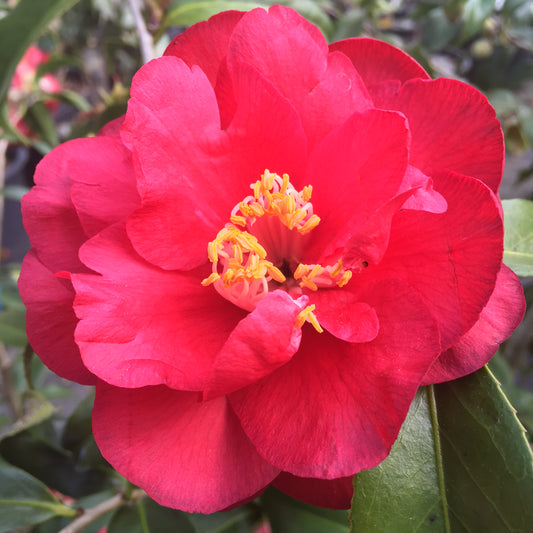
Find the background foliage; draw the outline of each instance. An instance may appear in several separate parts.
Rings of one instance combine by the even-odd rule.
[[[15,287],[21,260],[29,244],[20,224],[19,199],[30,186],[36,161],[59,142],[96,133],[107,121],[124,113],[132,76],[143,62],[162,53],[172,37],[187,26],[224,9],[249,9],[274,3],[269,0],[17,0],[0,0],[0,168],[3,220],[1,259],[0,365],[4,403],[0,407],[0,531],[54,532],[63,531],[156,533],[305,532],[414,532],[479,532],[526,531],[533,520],[533,468],[529,440],[533,434],[533,312],[530,304],[523,324],[490,363],[490,368],[451,383],[420,389],[391,456],[375,469],[357,475],[350,523],[347,512],[312,508],[271,489],[253,503],[211,516],[191,515],[161,507],[113,471],[101,456],[92,437],[90,416],[93,399],[91,389],[66,383],[50,373],[33,354],[26,340],[23,307]],[[522,277],[528,304],[533,300],[533,82],[533,0],[286,0],[277,2],[293,7],[320,28],[330,41],[362,35],[385,40],[415,56],[431,75],[459,78],[483,90],[496,110],[506,137],[507,165],[501,193],[504,201],[506,231],[504,261]],[[16,66],[32,42],[51,55],[34,73],[34,88],[13,101],[10,86]],[[50,72],[61,82],[61,91],[50,95],[38,87],[38,80]],[[23,131],[8,119],[14,105],[28,127]]]

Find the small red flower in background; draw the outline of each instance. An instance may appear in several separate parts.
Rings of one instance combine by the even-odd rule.
[[[61,91],[62,87],[56,77],[50,74],[45,74],[37,79],[37,71],[40,66],[48,61],[50,57],[49,54],[41,50],[36,46],[32,44],[28,49],[16,68],[8,93],[8,116],[11,123],[23,134],[29,137],[33,136],[34,134],[24,120],[24,115],[28,104],[27,100],[33,96],[36,92],[41,91],[47,93],[57,93]],[[44,102],[50,111],[56,110],[58,104],[57,100],[49,99],[44,98]]]
[[[387,456],[419,386],[457,378],[482,367],[522,319],[525,301],[517,277],[502,264],[503,232],[499,191],[504,151],[501,129],[487,100],[476,89],[452,79],[432,80],[416,62],[398,49],[374,39],[348,39],[328,46],[318,30],[292,10],[276,6],[267,11],[225,12],[190,28],[169,46],[164,56],[145,65],[135,76],[126,117],[107,126],[98,137],[72,141],[53,150],[36,169],[36,187],[23,200],[24,222],[34,248],[25,259],[20,280],[30,342],[43,361],[62,377],[97,386],[92,428],[105,459],[161,504],[189,511],[212,512],[254,497],[270,484],[310,504],[342,508],[350,505],[351,475],[376,465]]]

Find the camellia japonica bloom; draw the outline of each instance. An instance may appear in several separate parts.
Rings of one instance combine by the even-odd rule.
[[[97,137],[70,141],[47,154],[35,173],[36,186],[23,200],[24,221],[33,247],[25,259],[20,279],[30,342],[43,361],[59,375],[80,383],[97,385],[92,427],[99,449],[113,467],[163,505],[190,511],[211,512],[251,499],[270,484],[307,503],[336,508],[349,507],[353,474],[379,464],[388,454],[419,386],[454,379],[481,368],[520,321],[525,306],[518,278],[502,264],[503,232],[499,190],[504,154],[501,128],[484,95],[458,80],[433,79],[407,54],[378,40],[354,37],[328,46],[320,31],[291,9],[275,6],[268,11],[224,12],[188,29],[170,44],[163,57],[145,64],[134,77],[126,116],[108,125]]]

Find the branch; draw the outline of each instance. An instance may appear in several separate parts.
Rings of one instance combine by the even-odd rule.
[[[137,502],[144,498],[147,494],[141,489],[137,489],[132,492],[130,499],[126,499],[122,493],[115,496],[105,501],[90,509],[83,510],[83,514],[76,519],[58,533],[79,533],[86,527],[107,513],[131,502]]]
[[[5,347],[3,343],[0,343],[0,375],[3,386],[3,394],[15,418],[19,419],[23,413],[21,400],[14,385],[12,371],[12,364]]]
[[[132,12],[139,39],[141,55],[144,63],[146,63],[154,58],[153,39],[151,35],[148,31],[140,10],[139,4],[139,0],[128,0],[131,12]]]

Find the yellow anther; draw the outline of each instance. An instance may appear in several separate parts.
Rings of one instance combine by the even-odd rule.
[[[275,177],[276,177],[276,173],[271,173],[267,170],[266,169],[262,177],[263,188],[269,191],[272,189]]]
[[[352,276],[352,272],[350,270],[346,270],[348,271],[345,271],[340,279],[340,280],[337,281],[337,285],[340,287],[342,287],[346,285],[348,283]]]
[[[320,219],[317,215],[313,214],[301,228],[298,228],[299,233],[303,235],[307,234],[311,231],[319,224],[320,220]]]
[[[330,277],[333,279],[339,275],[342,271],[343,269],[343,265],[341,260],[339,259],[335,265],[333,269],[330,273]]]
[[[232,248],[233,250],[233,254],[235,258],[238,262],[240,264],[242,264],[243,260],[243,252],[241,247],[236,244],[234,244]]]
[[[270,276],[276,281],[280,283],[284,283],[286,280],[286,278],[282,272],[276,267],[272,265],[267,265],[267,269]]]
[[[246,219],[244,216],[232,215],[230,218],[231,222],[237,225],[244,227],[246,226]]]
[[[312,279],[317,276],[321,274],[324,270],[324,269],[325,268],[320,265],[315,265],[315,266],[308,275],[308,279]]]
[[[204,286],[207,286],[221,279],[221,277],[218,273],[214,272],[208,276],[208,277],[203,280],[202,280],[201,284]]]
[[[254,197],[256,200],[260,198],[262,190],[262,185],[261,181],[257,181],[254,185],[253,189],[254,195]]]
[[[308,269],[308,267],[304,264],[300,263],[296,269],[293,274],[294,279],[297,280],[301,278],[307,273]]]
[[[299,284],[300,287],[304,288],[304,287],[309,289],[313,291],[317,291],[318,287],[316,283],[306,277],[303,277]]]
[[[251,216],[260,217],[264,215],[265,214],[265,210],[262,205],[257,202],[255,202],[249,206],[249,209],[251,213]]]
[[[313,326],[319,333],[324,332],[313,312],[317,306],[313,305],[310,305],[305,308],[296,316],[294,324],[296,328],[301,328],[306,321],[310,322]]]
[[[217,241],[213,241],[208,243],[208,256],[209,260],[213,263],[217,262],[218,260]]]
[[[309,185],[304,187],[301,194],[302,194],[302,198],[305,202],[309,202],[311,198],[313,189],[312,185]]]
[[[286,173],[284,173],[282,177],[282,184],[280,190],[280,192],[284,194],[286,192],[289,182],[289,175]]]

